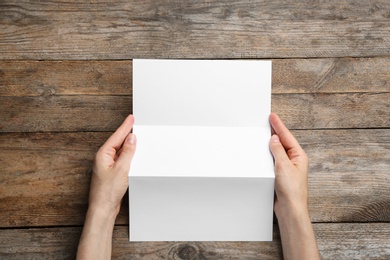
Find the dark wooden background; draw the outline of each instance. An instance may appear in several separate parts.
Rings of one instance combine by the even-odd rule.
[[[272,110],[278,113],[299,140],[310,158],[309,207],[322,259],[390,259],[390,0],[376,0],[226,1],[220,0],[198,1],[161,0],[105,1],[0,1],[0,259],[74,259],[86,211],[92,158],[97,150],[132,110],[132,58],[240,59],[273,59]],[[115,226],[113,242],[113,258],[134,259],[277,259],[282,257],[278,226],[274,226],[274,241],[257,243],[240,242],[128,243],[128,208],[125,201]]]

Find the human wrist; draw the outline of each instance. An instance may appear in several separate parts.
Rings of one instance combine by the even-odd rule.
[[[91,203],[88,208],[87,215],[92,217],[92,216],[96,219],[100,219],[105,221],[112,222],[114,223],[117,216],[119,212],[119,210],[118,210],[113,207],[101,205],[102,204]]]
[[[119,214],[121,201],[117,201],[113,195],[110,195],[109,190],[105,189],[100,189],[96,190],[91,190],[89,198],[89,203],[88,210],[98,214],[102,216],[110,217],[114,217],[115,219],[118,214]]]
[[[306,203],[289,203],[291,204],[281,206],[276,209],[275,210],[275,214],[278,220],[278,221],[282,220],[286,218],[292,218],[296,217],[300,218],[305,217],[309,217],[308,207]]]

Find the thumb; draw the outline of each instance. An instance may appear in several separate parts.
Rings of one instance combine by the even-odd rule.
[[[136,145],[137,141],[136,142],[136,137],[134,134],[130,133],[126,138],[123,144],[121,149],[120,154],[116,162],[116,166],[117,165],[122,168],[122,167],[126,167],[127,172],[128,171],[130,166],[131,161],[134,155],[136,149]]]
[[[284,165],[289,163],[290,161],[285,150],[285,149],[281,143],[279,138],[278,135],[272,135],[270,142],[270,149],[275,161],[275,167],[278,168]]]

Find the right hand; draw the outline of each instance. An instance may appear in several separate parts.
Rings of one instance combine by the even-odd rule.
[[[271,136],[270,145],[270,149],[275,161],[275,190],[276,196],[274,208],[277,218],[282,217],[292,211],[299,211],[308,212],[308,160],[307,156],[295,138],[275,113],[271,113],[269,120],[275,134]]]

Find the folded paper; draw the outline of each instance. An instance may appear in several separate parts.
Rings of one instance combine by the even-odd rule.
[[[136,123],[133,130],[137,137],[137,148],[129,174],[130,241],[272,241],[274,182],[273,160],[269,150],[270,128],[268,121],[271,104],[271,61],[203,60],[133,60],[133,112]]]

